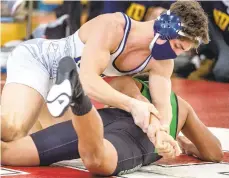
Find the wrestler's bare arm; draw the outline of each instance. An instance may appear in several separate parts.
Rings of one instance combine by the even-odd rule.
[[[184,100],[178,96],[179,108],[183,110],[182,112],[188,114],[183,115],[179,115],[179,122],[181,122],[182,131],[187,138],[182,137],[178,137],[179,143],[183,149],[185,149],[188,153],[196,156],[203,160],[209,161],[213,161],[217,162],[222,160],[222,153],[221,146],[219,141],[207,128],[199,119],[192,107]],[[133,79],[132,77],[126,76],[121,76],[123,77],[118,77],[112,80],[109,84],[115,89],[127,95],[142,101],[148,100],[140,93],[141,84]],[[189,138],[192,142],[186,139]]]
[[[184,104],[187,106],[188,115],[187,113],[187,118],[183,127],[181,131],[191,142],[187,142],[184,140],[179,141],[179,143],[182,143],[181,147],[193,155],[194,155],[198,157],[203,160],[217,162],[221,161],[223,157],[223,154],[220,142],[208,129],[199,119],[192,107],[188,104]],[[178,102],[182,101],[181,100],[179,96],[178,98]]]
[[[130,111],[129,106],[130,106],[129,101],[131,98],[115,90],[100,77],[100,76],[106,68],[110,59],[110,53],[115,51],[122,39],[124,32],[124,25],[119,20],[115,21],[114,14],[109,14],[107,15],[102,15],[96,18],[96,22],[88,35],[85,47],[82,56],[80,70],[80,78],[84,89],[87,94],[92,98],[96,100],[105,104],[119,108],[125,110],[129,112]]]
[[[127,76],[121,76],[123,77],[118,77],[112,80],[109,84],[115,89],[129,96],[144,102],[150,102],[147,98],[143,96],[141,92],[142,84],[131,77]],[[178,145],[174,139],[168,134],[163,131],[158,130],[156,136],[156,140],[158,141],[153,142],[153,140],[151,140],[151,136],[152,132],[147,134],[150,139],[154,144],[157,150],[159,155],[163,156],[165,158],[170,158],[175,156],[176,155],[180,154],[180,150]],[[151,129],[148,129],[152,131],[156,130],[156,127],[161,125],[157,118],[152,116],[151,114],[151,119],[150,121],[151,125]],[[167,143],[162,145],[160,143]]]
[[[164,60],[158,61],[154,60],[150,67],[149,78],[149,84],[150,92],[152,100],[152,102],[155,106],[159,112],[161,116],[160,121],[162,125],[166,125],[169,126],[171,122],[172,116],[172,110],[170,102],[171,86],[171,79],[170,79],[172,74],[174,65],[174,61],[172,60]]]

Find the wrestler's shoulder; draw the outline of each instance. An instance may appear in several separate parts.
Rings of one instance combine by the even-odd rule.
[[[124,27],[126,22],[124,17],[122,13],[118,12],[114,12],[116,13],[111,13],[103,14],[98,16],[93,20],[96,20],[100,22],[101,23],[102,23],[106,22],[110,24],[122,27]]]
[[[125,19],[122,13],[106,13],[108,14],[103,14],[96,17],[84,24],[80,29],[80,33],[81,39],[85,39],[83,40],[85,43],[90,35],[88,34],[93,34],[93,36],[96,32],[96,36],[102,35],[103,36],[110,35],[110,39],[113,39],[113,42],[111,43],[116,44],[114,41],[116,39],[118,44],[120,42],[122,37],[123,37],[125,24]]]

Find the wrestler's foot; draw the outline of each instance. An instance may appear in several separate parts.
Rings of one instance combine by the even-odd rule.
[[[65,57],[60,60],[59,65],[57,71],[57,78],[55,83],[50,90],[47,97],[47,106],[52,116],[57,117],[58,117],[62,116],[69,106],[73,104],[74,106],[75,99],[79,97],[83,92],[83,90],[80,82],[79,77],[74,60],[70,57]]]

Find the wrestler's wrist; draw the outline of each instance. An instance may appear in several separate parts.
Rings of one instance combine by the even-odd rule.
[[[161,124],[160,131],[163,131],[167,133],[168,135],[170,132],[170,128],[168,124],[163,124],[162,126]]]
[[[171,121],[173,119],[163,119],[164,117],[161,119],[160,118],[161,130],[167,131],[165,132],[169,133]]]
[[[141,94],[137,94],[137,96],[136,94],[134,98],[141,101],[145,102],[150,103],[148,99]]]
[[[126,109],[123,109],[126,111],[132,113],[132,111],[134,107],[133,107],[135,99],[128,96],[125,103],[126,103]]]

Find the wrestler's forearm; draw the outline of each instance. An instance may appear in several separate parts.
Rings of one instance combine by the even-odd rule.
[[[172,117],[172,108],[170,102],[171,87],[171,83],[170,79],[157,75],[151,75],[150,78],[149,82],[150,92],[152,100],[152,102],[158,110],[161,117],[160,119],[160,123],[163,125],[170,125]]]
[[[130,108],[131,104],[130,105],[131,100],[132,99],[128,96],[121,93],[114,89],[106,82],[99,76],[95,74],[91,74],[87,73],[86,75],[81,75],[81,81],[83,85],[85,91],[89,97],[95,100],[104,104],[122,109],[128,112],[130,112]]]
[[[193,155],[191,156],[195,156],[202,160],[206,161],[210,161],[209,158],[208,158],[203,155],[201,155],[197,148],[196,148],[194,144],[191,144],[188,149],[188,151]]]
[[[195,112],[192,108],[190,108],[188,114],[185,124],[183,127],[182,132],[195,146],[197,149],[199,153],[200,154],[195,156],[197,156],[201,159],[209,161],[220,162],[218,161],[222,160],[223,155],[220,141],[217,139],[199,119]],[[194,150],[192,147],[192,151]],[[197,151],[194,152],[197,153]]]
[[[204,161],[219,162],[218,160],[214,159],[209,155],[205,153],[203,154],[202,152],[202,155],[193,143],[189,145],[186,149],[186,151],[188,151],[190,156],[190,154],[193,156],[197,157],[202,160]]]

